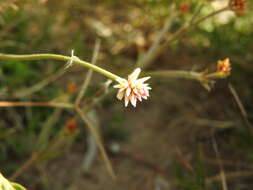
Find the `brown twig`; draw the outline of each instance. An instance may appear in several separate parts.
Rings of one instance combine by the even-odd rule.
[[[217,157],[220,169],[220,175],[221,183],[223,190],[228,190],[227,184],[226,177],[224,170],[223,165],[220,154],[219,152],[217,143],[215,137],[213,136],[212,140],[213,148],[215,152],[216,156]]]
[[[38,161],[39,157],[40,156],[36,153],[33,153],[31,157],[22,165],[23,166],[19,168],[10,178],[11,180],[15,180],[16,178],[22,174],[35,163]]]
[[[69,103],[61,102],[62,103],[54,102],[23,102],[7,101],[0,101],[0,107],[57,107],[62,108],[73,109],[74,107],[74,105]]]
[[[180,147],[176,146],[176,152],[178,156],[179,160],[179,162],[183,164],[183,166],[187,169],[192,173],[194,173],[194,170],[191,164],[185,159],[184,158],[182,152],[179,148]]]
[[[142,68],[147,68],[163,51],[167,48],[170,43],[176,40],[186,32],[191,29],[195,27],[199,24],[205,20],[223,12],[229,10],[229,7],[227,6],[223,8],[215,11],[197,20],[193,23],[191,23],[191,20],[180,28],[173,34],[168,38],[161,42],[159,46],[155,47],[157,48],[155,49],[151,47],[145,55],[142,58],[138,63],[138,66]],[[151,48],[152,48],[152,52],[151,49]]]
[[[79,93],[75,101],[75,105],[79,105],[80,102],[84,95],[86,90],[87,90],[89,84],[93,73],[93,70],[89,69],[87,73],[85,80],[84,78],[83,84]],[[96,40],[96,42],[94,50],[92,59],[91,64],[95,65],[97,60],[100,47],[101,41],[102,40]]]
[[[249,121],[247,112],[243,105],[243,104],[236,90],[231,83],[227,86],[229,86],[229,89],[233,97],[234,98],[237,105],[240,111],[244,121],[246,125],[246,126],[252,135],[253,135],[253,131],[251,122]]]
[[[19,98],[23,97],[28,96],[42,89],[50,83],[54,81],[64,74],[67,70],[65,68],[65,67],[61,69],[52,74],[38,83],[33,86],[28,88],[15,90],[15,94],[14,92],[13,97]]]
[[[76,105],[75,109],[78,114],[79,114],[82,119],[87,125],[91,133],[95,139],[99,149],[100,149],[101,154],[104,161],[105,161],[106,167],[109,173],[112,177],[114,179],[116,179],[116,176],[112,167],[112,165],[108,156],[103,145],[102,140],[98,132],[95,127],[94,127],[92,122],[82,110],[77,106]]]
[[[232,180],[237,178],[244,177],[252,176],[253,174],[253,170],[249,170],[247,171],[238,171],[234,172],[226,173],[226,178],[227,182],[228,180]],[[218,174],[208,178],[206,178],[206,184],[210,184],[209,185],[214,183],[215,182],[219,182],[221,179],[221,175],[220,173]]]
[[[164,39],[167,35],[168,32],[171,28],[172,24],[174,20],[177,15],[176,16],[176,11],[174,11],[175,7],[173,3],[169,9],[169,16],[166,20],[164,26],[161,30],[159,34],[157,39],[156,40],[148,50],[147,52],[142,59],[138,60],[140,61],[136,64],[140,67],[142,67],[148,59],[149,60],[153,58],[151,57],[155,54],[153,53],[159,51],[159,48]]]

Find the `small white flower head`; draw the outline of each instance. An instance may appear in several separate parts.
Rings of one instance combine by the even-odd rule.
[[[127,80],[122,78],[119,78],[115,80],[119,83],[116,85],[114,85],[114,88],[118,88],[119,90],[117,94],[117,98],[120,100],[122,100],[124,98],[126,108],[128,106],[129,102],[135,107],[136,107],[137,100],[142,101],[142,99],[147,99],[149,96],[149,90],[151,90],[151,86],[150,88],[148,83],[143,83],[148,80],[151,77],[146,77],[138,79],[137,79],[141,71],[141,69],[139,68],[137,68],[129,75]]]

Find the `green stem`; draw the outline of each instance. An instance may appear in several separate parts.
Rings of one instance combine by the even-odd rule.
[[[159,71],[145,72],[145,75],[150,76],[161,76],[173,78],[180,78],[191,79],[201,81],[203,80],[203,73],[194,72],[190,71],[186,71],[172,70],[166,71],[166,70],[164,71]]]
[[[50,60],[48,59],[63,61],[72,61],[73,63],[77,63],[83,66],[93,70],[99,73],[104,75],[109,78],[113,80],[115,80],[118,78],[122,78],[110,72],[95,65],[93,65],[85,61],[80,60],[80,59],[67,56],[60,55],[56,54],[36,54],[22,55],[6,54],[0,53],[0,60]]]

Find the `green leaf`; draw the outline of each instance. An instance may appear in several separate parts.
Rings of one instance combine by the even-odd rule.
[[[21,185],[20,184],[11,182],[12,187],[16,190],[26,190],[26,188]]]
[[[0,190],[26,190],[26,188],[25,188],[19,184],[10,182],[0,173]]]

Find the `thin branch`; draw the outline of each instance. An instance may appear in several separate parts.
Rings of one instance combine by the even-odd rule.
[[[174,11],[175,7],[173,3],[169,9],[169,16],[166,20],[164,26],[161,30],[159,34],[157,39],[156,40],[152,45],[144,56],[137,62],[137,66],[141,67],[143,65],[143,61],[145,63],[147,60],[152,59],[154,52],[159,51],[159,48],[162,42],[167,35],[168,31],[170,30],[174,20],[175,19],[177,15],[175,9]]]
[[[89,133],[89,135],[87,138],[87,149],[84,155],[84,157],[81,170],[82,173],[87,173],[91,167],[94,162],[96,158],[98,153],[98,149],[96,141],[94,137],[93,138],[93,134]],[[87,113],[87,117],[89,117],[92,122],[93,120],[93,128],[94,126],[97,130],[97,132],[100,128],[100,124],[99,119],[95,110],[94,109],[88,112]]]
[[[85,67],[93,70],[99,73],[104,75],[109,78],[113,80],[115,80],[122,77],[120,77],[108,71],[90,63],[83,61],[76,57],[70,56],[72,57],[55,54],[30,54],[24,55],[6,54],[0,53],[0,60],[28,60],[26,61],[33,60],[56,60],[68,62],[71,62],[79,64]]]
[[[242,177],[248,177],[253,175],[253,170],[248,170],[246,171],[239,171],[227,173],[226,176],[227,181],[230,180],[231,180]],[[215,182],[219,182],[221,180],[220,175],[221,174],[216,174],[218,175],[215,175],[206,179],[206,184],[210,184],[209,185],[214,183]]]
[[[236,90],[233,86],[232,84],[227,85],[229,86],[229,89],[232,95],[236,102],[237,106],[238,106],[244,120],[244,121],[249,128],[251,132],[252,133],[253,133],[252,128],[251,130],[252,125],[249,120],[248,117],[248,115],[246,109],[245,109],[241,100]]]
[[[87,73],[86,77],[84,81],[80,91],[75,101],[75,104],[78,105],[83,97],[85,93],[85,91],[86,91],[91,79],[93,72],[93,70],[89,69]],[[98,56],[99,51],[101,42],[101,40],[96,40],[96,42],[94,50],[92,59],[91,64],[96,65],[96,63]]]
[[[238,106],[243,117],[246,118],[248,117],[248,115],[242,103],[242,101],[241,101],[239,96],[232,84],[227,85],[229,86],[229,89]]]
[[[188,71],[172,70],[163,70],[161,71],[157,71],[145,72],[144,75],[151,76],[160,76],[172,78],[181,78],[197,80],[199,81],[203,79],[203,73],[199,72]]]
[[[226,176],[224,170],[223,165],[220,154],[219,152],[217,143],[215,137],[213,137],[212,140],[213,147],[217,158],[218,160],[219,165],[220,169],[220,174],[221,182],[223,190],[228,190],[226,179]]]
[[[31,157],[21,166],[23,167],[21,167],[16,171],[15,172],[10,178],[10,180],[14,180],[23,173],[35,163],[38,161],[39,157],[40,156],[36,153],[33,153]]]
[[[0,101],[0,107],[57,107],[62,108],[73,109],[74,107],[74,105],[69,103],[48,102],[18,102],[12,101],[14,102],[10,101]]]
[[[193,13],[193,15],[189,22],[191,24],[193,24],[196,19],[204,6],[203,0],[201,3],[200,1],[200,4],[195,13]]]
[[[42,89],[50,83],[54,81],[61,76],[67,71],[65,68],[61,68],[63,69],[60,69],[54,73],[53,73],[48,77],[31,87],[19,90],[16,90],[14,94],[12,95],[17,98],[28,96]]]
[[[183,166],[192,173],[194,174],[194,170],[192,166],[184,157],[181,150],[180,150],[178,146],[174,147],[176,148],[176,152],[179,159],[177,160],[181,163],[182,163]]]
[[[222,8],[211,13],[197,20],[193,23],[191,23],[191,20],[180,28],[173,34],[168,38],[164,40],[164,42],[159,45],[161,46],[157,46],[157,48],[152,50],[151,52],[152,45],[151,47],[148,51],[138,63],[138,66],[142,68],[147,68],[163,51],[167,48],[170,43],[176,40],[186,32],[191,29],[195,27],[202,22],[222,12],[229,10],[229,7],[227,6],[223,8]]]
[[[112,177],[114,179],[116,179],[116,176],[112,167],[111,163],[103,145],[102,140],[98,132],[94,126],[92,122],[83,112],[79,107],[76,107],[76,111],[80,116],[84,122],[85,122],[91,133],[94,137],[99,148],[103,159],[105,161],[106,167],[109,173]]]

